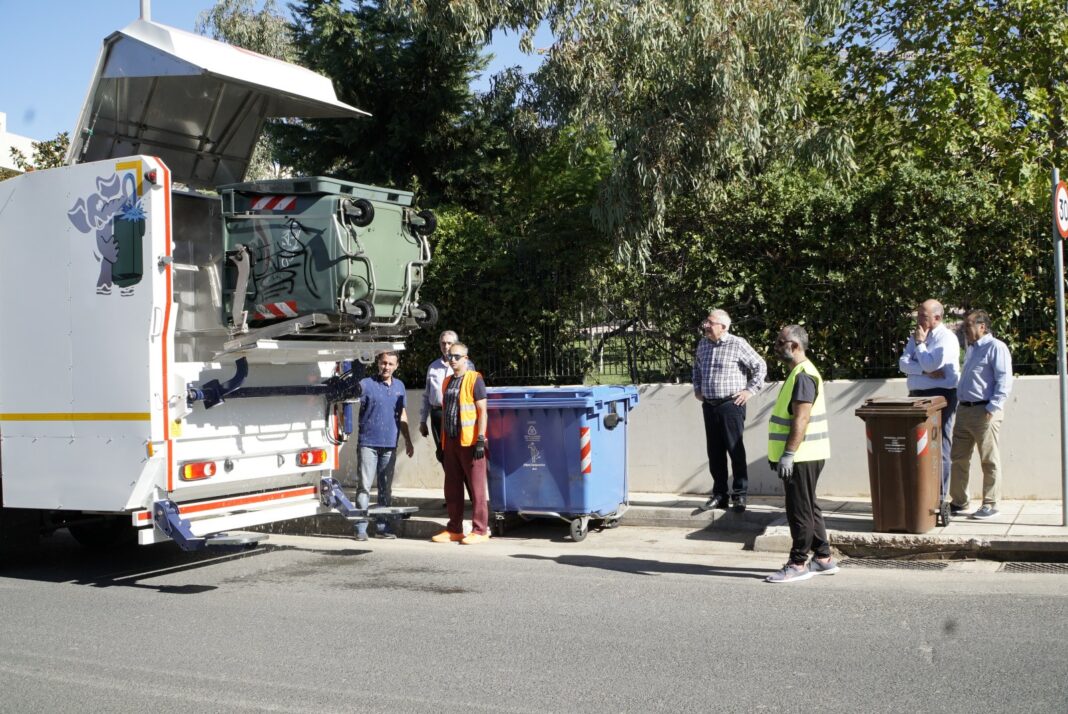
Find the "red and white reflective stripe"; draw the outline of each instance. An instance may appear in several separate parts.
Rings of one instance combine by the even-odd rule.
[[[589,427],[580,427],[580,440],[581,474],[591,474],[592,470],[592,447]]]
[[[256,311],[253,316],[254,319],[261,320],[298,317],[296,301],[280,302],[256,305]]]
[[[929,443],[928,436],[928,431],[926,426],[917,428],[916,439],[916,451],[917,455],[924,455],[927,451]]]
[[[873,452],[872,439],[871,429],[866,429],[866,441],[867,451],[869,454]]]
[[[282,211],[294,209],[296,206],[297,196],[261,196],[253,201],[252,206],[252,210],[261,210]]]

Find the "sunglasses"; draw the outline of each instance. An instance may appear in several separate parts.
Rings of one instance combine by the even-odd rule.
[[[444,356],[449,361],[455,361],[465,357],[467,355],[450,353]]]

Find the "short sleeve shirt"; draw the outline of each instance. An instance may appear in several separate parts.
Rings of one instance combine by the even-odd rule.
[[[794,401],[809,403],[814,403],[818,392],[818,387],[815,379],[810,375],[804,372],[799,372],[795,377],[793,392],[788,409],[792,415],[792,405]]]
[[[406,391],[404,382],[394,377],[389,385],[376,376],[364,378],[360,383],[362,391],[360,399],[359,424],[359,445],[380,448],[396,448],[398,442],[400,415],[406,407]]]

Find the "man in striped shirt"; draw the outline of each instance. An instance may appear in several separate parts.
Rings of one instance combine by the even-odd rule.
[[[693,385],[695,398],[702,402],[708,462],[713,481],[711,496],[703,507],[704,510],[727,507],[728,501],[735,512],[743,512],[746,507],[748,485],[747,462],[743,438],[746,409],[745,405],[749,398],[763,387],[767,371],[766,363],[744,339],[730,334],[730,317],[724,310],[714,309],[700,326],[703,337],[698,344],[693,369]],[[733,488],[728,493],[728,455],[733,473]]]

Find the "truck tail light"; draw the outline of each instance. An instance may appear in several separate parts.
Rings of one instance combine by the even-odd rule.
[[[181,475],[182,480],[187,481],[199,480],[209,478],[215,475],[217,470],[215,462],[209,461],[205,462],[197,462],[184,464],[182,468]]]
[[[299,452],[297,456],[297,463],[301,466],[311,466],[325,463],[327,459],[327,452],[323,449],[310,449]]]

